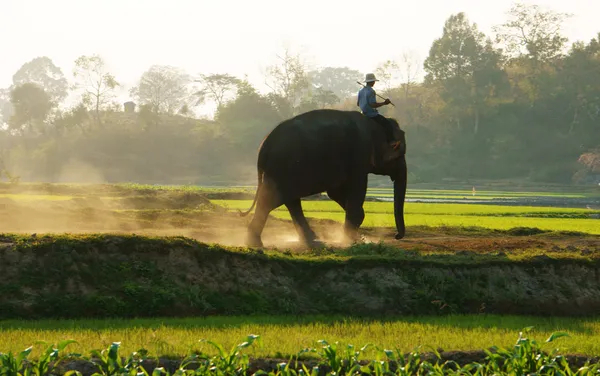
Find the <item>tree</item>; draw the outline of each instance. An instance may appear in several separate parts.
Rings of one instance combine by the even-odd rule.
[[[236,150],[239,150],[244,156],[256,151],[261,141],[266,135],[282,118],[275,107],[270,100],[269,95],[265,96],[259,94],[254,87],[244,80],[238,86],[236,98],[217,109],[215,116],[215,120],[223,126],[230,137],[236,145]]]
[[[600,173],[600,147],[599,147],[587,152],[580,155],[578,162],[583,165],[591,171],[595,173]]]
[[[311,71],[308,74],[311,80],[313,86],[320,89],[331,93],[339,98],[347,98],[354,95],[358,92],[359,88],[356,82],[361,80],[362,82],[363,76],[359,71],[345,67],[326,67]]]
[[[571,16],[571,14],[555,12],[550,10],[544,10],[537,5],[514,4],[509,11],[510,20],[500,25],[496,25],[492,29],[496,34],[496,41],[504,46],[505,52],[510,59],[507,68],[510,72],[514,86],[527,100],[531,108],[540,100],[541,96],[548,94],[541,86],[551,86],[548,82],[554,72],[552,65],[556,63],[568,39],[560,34],[563,22]]]
[[[414,53],[404,52],[401,57],[400,61],[397,65],[400,78],[401,85],[403,89],[406,99],[408,98],[411,90],[417,83],[417,78],[421,71],[422,65],[419,60]]]
[[[10,101],[10,89],[0,89],[0,127],[3,123],[7,123],[14,112],[13,106]]]
[[[73,71],[73,75],[78,81],[75,86],[75,88],[83,89],[82,101],[88,108],[92,108],[95,114],[96,119],[99,124],[100,120],[99,113],[104,106],[109,105],[114,97],[114,89],[120,85],[112,74],[107,71],[104,60],[98,55],[87,56],[83,55],[75,60],[75,67]]]
[[[508,13],[512,19],[501,25],[495,26],[492,30],[497,33],[496,41],[505,45],[506,52],[516,56],[527,54],[530,59],[535,62],[543,62],[552,59],[558,55],[561,51],[568,39],[564,37],[560,34],[561,25],[571,14],[548,11],[544,11],[537,5],[527,5],[518,3],[513,5]]]
[[[582,131],[589,130],[591,132],[584,132],[593,139],[594,124],[600,124],[600,32],[597,38],[591,40],[587,45],[582,42],[574,43],[568,55],[564,60],[560,74],[560,85],[561,89],[559,94],[563,102],[568,105],[568,109],[572,114],[572,120],[569,124],[568,134],[573,133],[578,125],[583,127]]]
[[[202,84],[200,90],[193,94],[198,97],[197,104],[204,102],[205,98],[208,98],[216,103],[218,108],[225,104],[228,99],[231,99],[236,90],[240,80],[238,78],[228,74],[215,74],[205,75],[203,73],[198,81]]]
[[[40,126],[46,118],[52,106],[50,97],[41,87],[36,84],[30,83],[25,83],[14,88],[11,92],[11,102],[14,108],[14,112],[9,121],[10,128],[16,130],[22,130],[25,126],[32,132],[35,126]]]
[[[442,92],[442,97],[449,107],[449,114],[456,122],[457,128],[461,129],[460,119],[469,113],[473,115],[474,120],[473,133],[477,133],[479,129],[480,114],[487,101],[497,93],[496,88],[502,84],[503,76],[500,66],[501,55],[500,51],[494,49],[490,40],[486,40],[485,35],[478,30],[476,24],[470,24],[464,12],[449,16],[445,24],[442,36],[434,41],[424,65],[427,74],[425,79],[428,84],[440,85]]]
[[[73,107],[72,107],[66,111],[58,113],[56,117],[53,122],[54,128],[60,132],[71,131],[76,128],[78,129],[83,133],[87,132],[86,131],[85,125],[89,117],[87,107],[82,103],[80,103]]]
[[[157,113],[165,113],[172,114],[176,113],[182,109],[184,105],[189,105],[191,94],[188,85],[191,81],[189,75],[182,70],[173,66],[163,65],[152,65],[147,72],[143,73],[139,81],[138,85],[130,90],[130,94],[138,99],[139,103],[149,105],[152,110]]]
[[[49,57],[44,56],[37,57],[26,63],[12,76],[13,84],[16,86],[26,83],[35,83],[45,91],[50,97],[53,105],[57,105],[63,101],[68,95],[68,83],[61,69],[55,65]]]
[[[299,54],[292,55],[286,47],[282,56],[278,54],[277,57],[282,63],[278,64],[272,65],[267,68],[267,75],[265,84],[272,90],[273,99],[278,105],[279,110],[284,117],[289,117],[297,113],[296,108],[300,101],[303,93],[309,89],[310,81],[306,71],[306,67],[300,58]]]
[[[407,98],[411,89],[416,83],[416,79],[420,72],[421,68],[419,61],[413,53],[404,51],[398,60],[387,60],[379,64],[374,72],[383,85],[385,94],[399,83],[402,88],[403,88],[405,99]]]
[[[317,109],[332,108],[341,101],[340,99],[333,91],[320,88],[317,88],[312,91],[310,96],[304,97],[297,109],[299,113],[306,112]]]
[[[396,62],[392,60],[387,60],[377,65],[374,72],[376,76],[379,81],[384,93],[385,93],[393,87],[394,82],[397,78],[397,72],[399,68]]]
[[[329,108],[333,106],[339,102],[340,98],[331,90],[320,88],[316,88],[312,96],[313,101],[317,106],[317,108]]]

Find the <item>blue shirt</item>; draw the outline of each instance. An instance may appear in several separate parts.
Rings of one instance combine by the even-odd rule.
[[[379,114],[377,110],[368,104],[376,102],[376,96],[375,92],[373,88],[369,86],[364,86],[358,93],[358,105],[365,116],[370,117],[374,117]]]

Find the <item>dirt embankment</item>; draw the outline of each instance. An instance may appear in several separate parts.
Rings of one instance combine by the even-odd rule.
[[[470,254],[432,258],[401,250],[383,250],[377,245],[362,245],[354,249],[320,251],[323,255],[254,251],[241,249],[230,250],[208,245],[186,238],[148,238],[139,236],[77,235],[27,237],[5,236],[0,241],[0,318],[179,316],[222,314],[341,314],[364,315],[462,313],[488,313],[583,316],[597,313],[600,308],[600,259],[554,259],[548,256],[519,262],[507,260],[505,255],[487,255],[480,259]],[[373,253],[344,260],[335,253],[349,254],[365,251],[373,246]]]

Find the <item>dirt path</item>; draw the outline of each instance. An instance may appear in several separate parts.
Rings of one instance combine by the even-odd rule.
[[[166,199],[160,202],[151,201],[156,207],[151,210],[133,211],[121,211],[88,202],[51,202],[20,204],[9,200],[2,205],[4,210],[0,211],[0,231],[18,233],[113,233],[164,236],[186,236],[200,241],[230,246],[244,246],[248,217],[239,217],[236,213],[221,211],[217,208],[203,212],[180,212],[160,208],[159,204],[167,206],[173,204]],[[587,252],[600,251],[600,236],[581,236],[534,234],[526,237],[528,229],[521,233],[493,232],[467,232],[456,229],[428,229],[408,227],[406,239],[394,240],[394,230],[389,228],[361,229],[366,242],[376,243],[383,242],[387,245],[407,250],[438,252],[509,252],[536,249],[554,252],[565,250]],[[298,235],[291,221],[270,217],[263,233],[263,242],[267,248],[303,249],[298,242]],[[343,224],[330,220],[308,219],[312,227],[323,242],[328,246],[337,248],[350,245],[343,243]]]

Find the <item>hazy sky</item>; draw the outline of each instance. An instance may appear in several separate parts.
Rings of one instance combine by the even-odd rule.
[[[492,26],[503,22],[513,0],[436,0],[396,1],[380,0],[374,2],[350,0],[194,0],[0,0],[0,29],[3,47],[0,59],[0,88],[9,86],[13,75],[22,64],[38,56],[48,55],[70,80],[74,60],[80,55],[97,53],[104,57],[117,79],[129,87],[153,64],[166,64],[180,67],[192,74],[226,72],[237,75],[248,74],[251,83],[261,85],[263,80],[261,74],[264,67],[274,62],[275,56],[286,42],[296,51],[302,52],[314,66],[347,66],[364,72],[373,71],[379,62],[400,56],[404,51],[413,51],[423,60],[433,40],[441,35],[444,21],[452,14],[462,11],[488,35]],[[536,0],[536,4],[575,14],[564,26],[564,33],[572,41],[579,40],[590,41],[599,31],[600,0]]]

